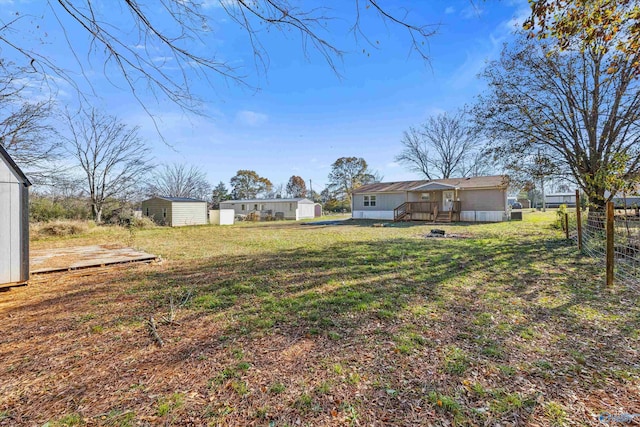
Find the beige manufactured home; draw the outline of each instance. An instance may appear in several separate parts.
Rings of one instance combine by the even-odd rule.
[[[272,217],[277,218],[296,220],[305,219],[310,219],[315,217],[315,205],[313,201],[305,198],[279,198],[274,199],[255,199],[235,200],[225,201],[220,203],[220,209],[234,209],[236,215],[247,215],[254,213],[269,212]]]
[[[156,196],[142,202],[142,211],[143,215],[152,218],[156,223],[173,227],[193,225],[203,225],[208,223],[208,207],[206,201],[191,198],[171,197],[160,197]]]
[[[28,202],[28,187],[32,184],[29,180],[0,144],[0,286],[23,284],[29,279],[29,225]]]
[[[362,186],[354,191],[352,202],[352,217],[364,219],[384,219],[398,221],[420,220],[424,221],[447,222],[461,221],[470,222],[497,222],[507,220],[509,213],[507,198],[508,176],[487,176],[416,181],[377,183]]]

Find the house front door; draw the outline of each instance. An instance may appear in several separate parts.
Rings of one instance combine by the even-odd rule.
[[[442,192],[443,198],[443,211],[447,212],[452,210],[453,203],[454,197],[454,192],[452,191],[444,191]]]

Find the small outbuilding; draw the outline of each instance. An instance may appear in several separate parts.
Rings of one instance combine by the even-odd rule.
[[[0,144],[0,286],[23,284],[29,280],[29,233],[28,188],[32,184],[3,147]]]
[[[142,202],[142,211],[143,215],[152,218],[156,223],[174,227],[178,226],[199,225],[203,225],[208,223],[208,207],[206,201],[191,198],[173,197],[162,197],[156,196]]]
[[[248,215],[254,213],[260,213],[269,212],[272,217],[292,220],[311,219],[315,216],[314,202],[305,198],[277,198],[275,199],[252,199],[224,201],[220,203],[220,209],[234,209],[236,215]]]

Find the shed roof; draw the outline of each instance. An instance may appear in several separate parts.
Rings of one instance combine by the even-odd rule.
[[[441,187],[451,187],[461,189],[490,188],[506,188],[508,184],[508,176],[504,175],[496,175],[494,176],[483,176],[464,178],[457,178],[428,180],[406,181],[379,183],[364,185],[355,190],[353,194],[384,192],[397,192],[426,190],[430,187],[423,188],[428,184],[433,184],[431,188],[438,187],[434,184],[441,184]]]
[[[273,198],[269,199],[247,199],[229,200],[221,202],[219,204],[228,203],[264,203],[287,202],[294,202],[313,203],[312,201],[306,198]]]
[[[0,156],[4,159],[20,180],[22,180],[23,185],[27,187],[33,185],[30,181],[1,144],[0,145]]]
[[[206,201],[198,199],[181,197],[173,197],[155,196],[155,198],[157,198],[173,202],[192,202],[203,203],[207,203]]]

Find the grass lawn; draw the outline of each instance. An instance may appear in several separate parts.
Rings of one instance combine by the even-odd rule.
[[[31,247],[40,248],[103,243],[129,245],[164,257],[162,265],[128,266],[90,273],[42,276],[29,286],[0,294],[0,425],[67,426],[94,425],[115,426],[154,425],[304,426],[341,425],[600,425],[599,414],[640,414],[640,296],[622,287],[603,289],[604,273],[590,258],[582,257],[551,224],[554,214],[526,213],[524,222],[440,227],[463,238],[437,239],[424,237],[433,226],[408,223],[379,229],[364,221],[335,226],[305,226],[290,222],[242,224],[230,227],[155,228],[131,233],[121,228],[93,228],[83,235],[34,241]],[[165,346],[157,346],[146,324],[152,316]]]

